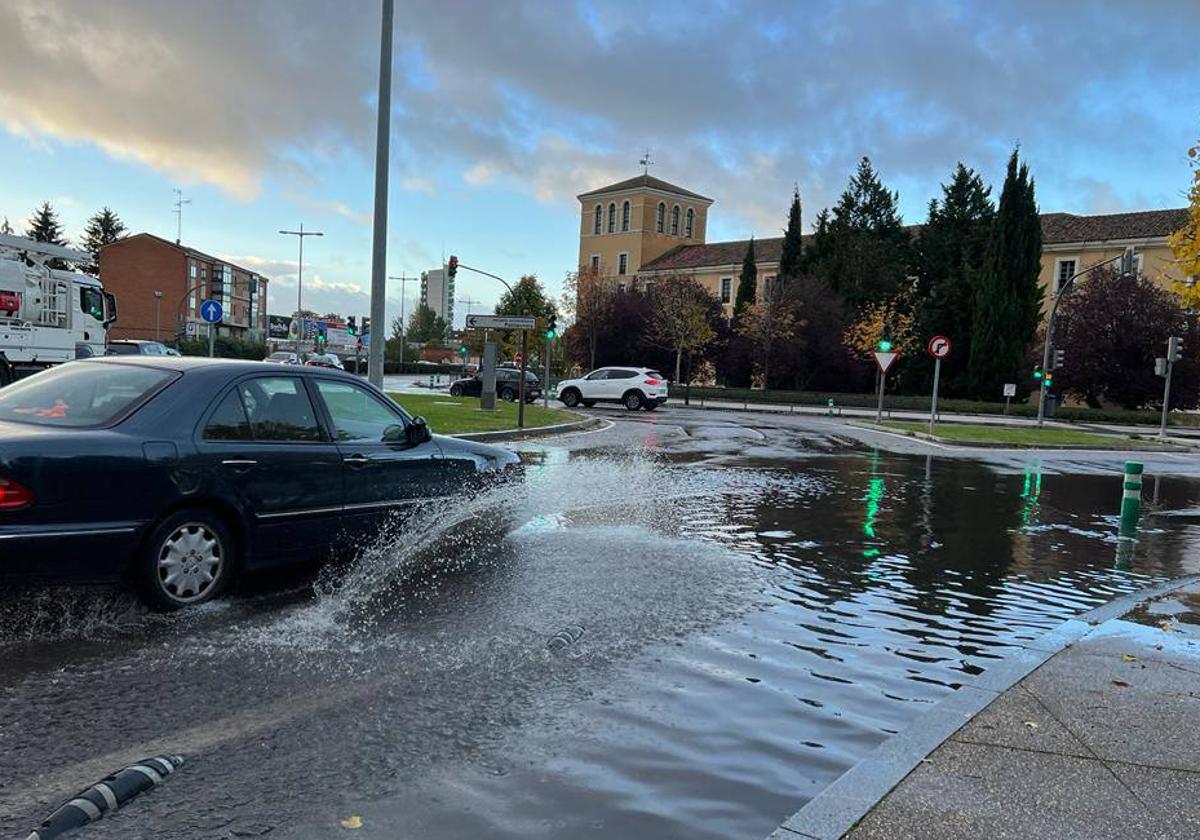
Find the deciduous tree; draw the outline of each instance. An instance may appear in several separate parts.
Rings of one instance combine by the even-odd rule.
[[[1183,274],[1190,280],[1175,284],[1175,290],[1183,300],[1188,309],[1200,312],[1200,283],[1195,282],[1200,276],[1200,143],[1188,149],[1187,153],[1192,166],[1192,183],[1189,190],[1188,220],[1185,225],[1171,236],[1169,242]]]
[[[652,320],[647,337],[650,342],[671,350],[674,354],[675,383],[682,381],[682,361],[685,353],[689,355],[703,351],[717,336],[709,321],[714,297],[694,278],[688,275],[675,273],[655,278],[647,293],[649,299]]]
[[[597,346],[616,291],[615,285],[601,276],[599,269],[584,265],[576,272],[568,274],[564,282],[564,290],[561,297],[561,310],[573,319],[574,342],[581,340],[586,348],[586,358],[576,360],[590,369],[596,368]]]
[[[757,303],[747,309],[736,325],[738,332],[748,340],[753,348],[764,387],[769,387],[771,380],[771,359],[776,346],[785,342],[793,336],[797,324],[791,301],[785,291],[785,283],[775,282],[764,289]]]

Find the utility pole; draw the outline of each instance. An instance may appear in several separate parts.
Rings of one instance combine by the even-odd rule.
[[[173,188],[173,191],[176,195],[176,200],[174,203],[175,210],[174,211],[177,216],[177,233],[176,244],[181,245],[182,211],[183,205],[192,203],[191,199],[184,199],[181,188]]]
[[[388,221],[388,192],[391,98],[392,55],[394,0],[383,0],[381,33],[375,171],[373,241],[372,252],[371,323],[383,325],[386,318],[386,268]],[[385,341],[371,341],[369,349],[368,372],[369,382],[382,389],[383,382]]]
[[[280,230],[279,233],[285,235],[294,235],[298,237],[299,245],[298,264],[297,287],[297,318],[301,318],[302,306],[302,281],[303,259],[303,246],[304,238],[310,236],[323,236],[323,232],[315,231],[305,231],[302,222],[298,230],[294,231],[290,230]]]
[[[153,294],[156,300],[156,341],[161,341],[161,331],[160,327],[161,321],[160,317],[161,301],[164,293],[160,290],[155,290]]]
[[[405,350],[404,338],[406,326],[405,317],[405,291],[406,283],[410,281],[415,281],[420,278],[414,277],[411,278],[404,275],[390,276],[386,279],[399,280],[401,284],[401,295],[400,328],[399,334],[400,342],[400,362],[402,366],[404,362]]]

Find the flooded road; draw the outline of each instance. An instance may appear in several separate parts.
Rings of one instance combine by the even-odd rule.
[[[0,836],[23,836],[60,801],[117,767],[163,750],[187,755],[187,766],[150,795],[79,834],[97,838],[361,837],[761,837],[885,738],[1028,640],[1069,617],[1150,582],[1200,570],[1197,527],[1170,523],[1144,530],[1132,562],[1116,562],[1114,537],[1120,488],[1111,457],[993,453],[988,464],[932,450],[892,454],[849,442],[838,426],[809,420],[769,429],[746,418],[668,410],[634,417],[612,413],[612,428],[522,446],[529,467],[525,483],[456,505],[425,509],[340,570],[248,582],[228,600],[185,615],[149,616],[121,591],[75,590],[9,594],[0,600]],[[1167,473],[1157,482],[1158,505],[1183,508],[1200,502],[1200,482]],[[358,830],[340,826],[350,816],[362,818]]]

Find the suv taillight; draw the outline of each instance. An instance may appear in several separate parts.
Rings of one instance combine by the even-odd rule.
[[[33,495],[31,491],[22,485],[8,479],[0,478],[0,510],[9,510],[25,507],[33,503]]]
[[[650,385],[658,385],[662,384],[661,380],[653,378],[648,378],[645,380],[645,384]]]

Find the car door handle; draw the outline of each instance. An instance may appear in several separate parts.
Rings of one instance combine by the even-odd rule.
[[[360,467],[370,463],[371,459],[365,455],[359,454],[354,454],[343,458],[345,464],[352,467]]]
[[[243,469],[255,466],[259,463],[255,460],[249,459],[227,459],[222,461],[222,465],[233,467],[236,469]]]

